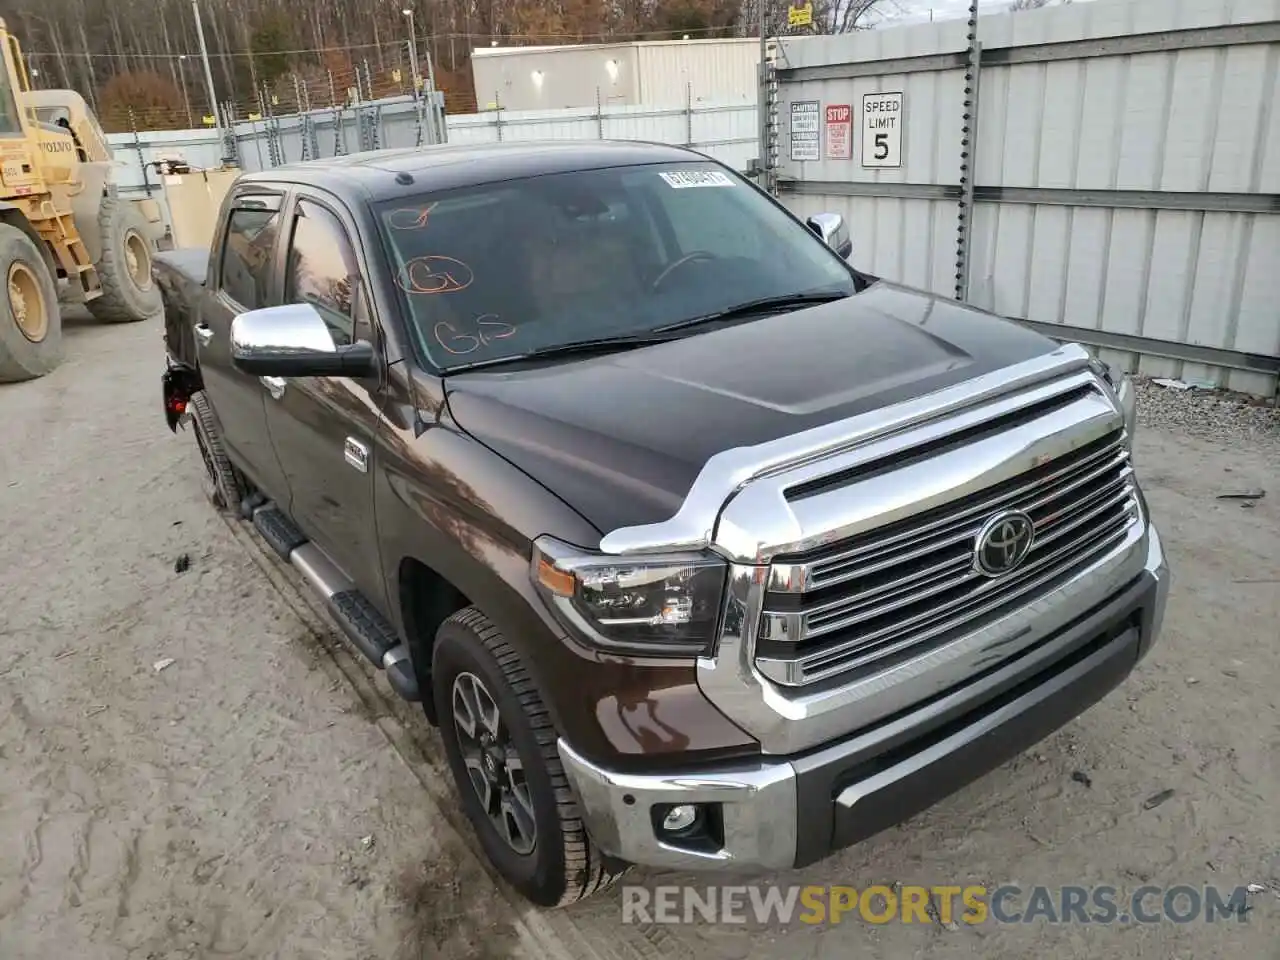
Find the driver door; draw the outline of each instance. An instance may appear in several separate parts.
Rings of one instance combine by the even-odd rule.
[[[266,399],[268,430],[291,491],[287,509],[293,519],[376,605],[385,601],[374,517],[373,486],[380,401],[385,384],[385,368],[380,366],[379,376],[368,379],[341,377],[291,378]],[[363,263],[352,240],[355,228],[343,207],[318,195],[299,192],[286,220],[286,251],[282,303],[310,303],[321,314],[336,346],[363,340],[380,347],[369,304]]]

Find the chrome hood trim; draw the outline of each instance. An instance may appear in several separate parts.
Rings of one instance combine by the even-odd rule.
[[[874,457],[891,451],[893,435],[910,430],[912,445],[928,438],[932,420],[939,436],[957,431],[968,417],[977,424],[1034,400],[1040,386],[1046,397],[1088,383],[1102,383],[1091,371],[1091,355],[1079,344],[1067,344],[1043,356],[895,405],[758,445],[728,449],[711,457],[699,473],[677,514],[662,523],[616,529],[600,541],[602,552],[621,555],[661,551],[713,549],[735,563],[761,564],[778,554],[806,549],[842,535],[835,529],[806,530],[785,501],[785,489],[810,479],[850,469],[873,454],[860,455],[860,450],[875,439]]]

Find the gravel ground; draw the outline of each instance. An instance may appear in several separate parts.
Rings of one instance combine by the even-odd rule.
[[[1153,428],[1217,444],[1247,443],[1274,455],[1280,443],[1280,407],[1274,402],[1220,392],[1196,389],[1182,390],[1159,385],[1147,378],[1135,379],[1138,393],[1140,425],[1145,428]],[[1280,489],[1272,494],[1280,495]]]
[[[159,333],[154,325],[102,328],[79,321],[68,328],[68,363],[44,380],[0,389],[0,960],[191,958],[646,958],[1049,957],[1280,957],[1280,642],[1280,435],[1274,411],[1144,385],[1136,461],[1177,573],[1162,643],[1123,688],[1036,748],[912,821],[806,871],[756,878],[771,883],[1114,884],[1260,884],[1244,923],[1108,927],[915,925],[791,927],[620,925],[621,890],[556,913],[535,914],[510,898],[488,873],[453,803],[437,740],[416,709],[404,704],[339,640],[309,595],[242,525],[219,517],[201,499],[194,447],[164,431],[158,403]],[[650,887],[691,878],[637,870],[627,880]],[[1217,497],[1265,488],[1258,501]]]

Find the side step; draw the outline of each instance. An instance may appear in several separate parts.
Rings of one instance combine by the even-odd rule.
[[[406,645],[401,643],[394,627],[328,558],[318,546],[308,540],[287,515],[274,503],[267,501],[255,505],[249,497],[241,503],[242,512],[250,512],[254,527],[279,555],[290,562],[325,600],[329,611],[353,645],[377,667],[386,671],[389,683],[400,697],[411,702],[419,702],[422,698]]]
[[[259,492],[253,492],[242,499],[239,508],[242,518],[248,521],[252,522],[254,513],[256,509],[267,504],[267,498]]]
[[[266,504],[252,511],[252,523],[259,533],[283,559],[290,560],[294,550],[308,542],[306,537],[280,509],[273,504]]]

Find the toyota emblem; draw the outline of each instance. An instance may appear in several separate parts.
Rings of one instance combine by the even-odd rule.
[[[1009,573],[1019,566],[1031,548],[1034,537],[1034,526],[1030,517],[1020,511],[1006,511],[990,518],[983,526],[976,538],[974,553],[974,567],[980,573],[989,577],[998,577]]]

